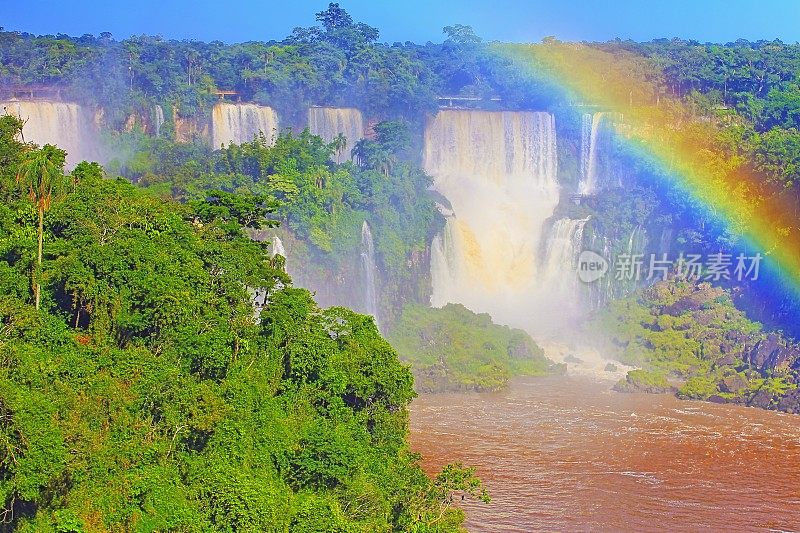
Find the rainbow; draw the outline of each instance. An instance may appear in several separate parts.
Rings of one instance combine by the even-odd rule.
[[[660,83],[662,73],[642,57],[623,51],[611,52],[581,44],[550,41],[534,45],[494,45],[494,51],[511,60],[515,66],[540,79],[544,78],[568,102],[588,102],[605,110],[623,114],[626,120],[617,127],[618,138],[622,138],[639,158],[656,168],[664,184],[685,195],[737,240],[737,248],[757,251],[765,257],[764,266],[786,290],[790,291],[795,302],[800,302],[800,232],[797,215],[798,203],[788,190],[770,182],[750,167],[745,156],[736,151],[736,134],[741,131],[734,120],[725,126],[703,118],[685,103],[665,94]]]

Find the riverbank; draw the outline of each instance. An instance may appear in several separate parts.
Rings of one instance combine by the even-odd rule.
[[[709,284],[677,279],[670,279],[655,284],[629,297],[612,302],[595,316],[586,327],[586,336],[595,339],[599,349],[610,357],[635,367],[615,388],[622,392],[670,392],[682,398],[705,400],[717,403],[730,403],[800,414],[800,344],[780,332],[767,330],[760,324],[749,319],[734,303],[729,292]]]

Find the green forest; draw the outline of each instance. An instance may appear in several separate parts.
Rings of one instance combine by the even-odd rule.
[[[0,120],[0,531],[54,532],[141,531],[445,532],[463,530],[464,514],[453,502],[462,496],[489,503],[489,495],[472,467],[455,462],[429,477],[409,445],[409,405],[418,392],[500,390],[514,377],[563,373],[526,332],[492,323],[491,317],[456,305],[430,309],[429,242],[442,230],[447,200],[436,193],[420,159],[424,125],[444,96],[475,97],[481,110],[549,110],[565,140],[579,138],[580,116],[550,78],[519,66],[501,43],[484,42],[466,25],[446,26],[441,43],[383,43],[377,29],[355,20],[337,4],[330,4],[311,27],[297,28],[281,41],[235,43],[180,41],[145,35],[119,40],[107,33],[77,37],[0,30],[0,96],[11,98],[26,91],[102,110],[104,165],[87,161],[67,170],[62,148],[23,141],[23,121],[7,113]],[[771,293],[775,308],[766,308],[749,287],[714,286],[673,279],[644,288],[616,287],[609,305],[593,314],[582,333],[602,334],[608,354],[638,368],[617,384],[618,391],[674,392],[681,397],[800,411],[798,360],[796,305]],[[710,167],[747,166],[778,194],[800,207],[800,45],[766,41],[718,44],[662,39],[643,43],[622,40],[585,44],[597,51],[631,57],[661,92],[640,105],[660,106],[660,97],[683,103],[696,139],[712,137],[719,151],[706,154]],[[696,204],[657,182],[658,171],[619,146],[618,164],[635,185],[603,192],[581,205],[562,200],[555,213],[572,219],[592,217],[586,231],[624,241],[637,227],[672,228],[681,250],[718,249],[739,245],[731,227],[717,227]],[[300,242],[296,258],[312,276],[336,278],[357,262],[363,223],[372,227],[382,283],[378,325],[373,317],[339,306],[322,308],[311,291],[294,286],[265,231]],[[277,110],[282,124],[273,141],[265,131],[249,142],[213,149],[202,135],[180,135],[181,121],[207,122],[222,91]],[[305,112],[314,105],[357,107],[370,120],[369,135],[350,146],[341,136],[328,143],[305,127]],[[575,185],[580,147],[568,140],[558,147],[559,180]],[[164,111],[162,134],[153,135],[153,108]]]
[[[433,480],[425,477],[408,445],[407,405],[414,396],[411,374],[377,330],[372,318],[341,308],[319,309],[307,290],[294,288],[282,268],[282,256],[270,260],[267,247],[248,238],[244,230],[265,220],[277,201],[252,194],[219,194],[184,203],[161,198],[122,179],[105,178],[99,165],[82,163],[67,175],[63,171],[64,152],[49,145],[40,148],[18,142],[21,121],[6,115],[0,119],[1,262],[0,271],[2,438],[0,489],[4,503],[4,530],[70,532],[103,530],[260,531],[442,531],[458,529],[464,514],[450,505],[452,492],[464,492],[488,499],[471,469],[452,464]],[[259,317],[254,314],[250,291],[266,291],[270,303]]]

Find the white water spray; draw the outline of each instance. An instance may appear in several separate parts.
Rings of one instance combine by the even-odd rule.
[[[378,307],[377,290],[378,270],[376,262],[373,237],[369,224],[365,220],[362,225],[360,258],[361,260],[361,270],[363,283],[364,303],[364,311],[374,317],[377,325],[378,321]]]
[[[218,150],[222,145],[239,144],[252,141],[260,131],[269,142],[274,142],[278,132],[278,118],[276,113],[272,108],[253,104],[233,104],[220,102],[214,106],[212,114],[212,147]]]
[[[330,144],[340,133],[346,138],[346,145],[335,155],[337,163],[349,159],[350,152],[356,143],[364,137],[364,124],[362,114],[358,109],[348,108],[313,107],[308,110],[308,123],[310,132],[321,137]]]
[[[547,330],[558,316],[559,302],[547,301],[539,255],[542,243],[544,221],[551,216],[558,201],[557,167],[555,121],[551,114],[539,112],[499,112],[448,110],[439,112],[426,128],[424,162],[425,170],[435,177],[435,189],[446,197],[452,206],[454,215],[448,218],[443,233],[434,238],[431,249],[432,305],[441,307],[447,303],[462,303],[473,311],[490,313],[495,321],[535,332]]]
[[[24,120],[23,135],[26,142],[33,142],[39,145],[50,144],[67,151],[66,167],[70,169],[83,160],[93,161],[99,159],[99,141],[94,123],[81,106],[71,103],[37,100],[11,100],[0,103],[4,113],[14,115]]]

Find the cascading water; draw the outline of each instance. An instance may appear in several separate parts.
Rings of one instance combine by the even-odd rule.
[[[668,227],[662,228],[661,236],[659,240],[658,250],[657,248],[656,252],[660,254],[665,254],[669,255],[672,251],[673,229]]]
[[[561,301],[567,304],[564,309],[570,313],[566,318],[577,318],[583,312],[584,294],[582,290],[582,285],[577,274],[578,258],[583,250],[584,230],[586,224],[590,218],[581,219],[559,219],[554,222],[546,243],[541,276],[543,282],[543,290],[555,301]]]
[[[544,221],[551,216],[558,202],[557,165],[555,122],[552,114],[540,112],[496,112],[457,110],[442,110],[429,123],[425,133],[424,167],[435,179],[434,188],[451,203],[453,215],[448,217],[443,233],[434,238],[431,249],[432,305],[441,306],[447,303],[460,303],[477,312],[489,312],[496,321],[536,332],[547,328],[548,318],[557,318],[559,302],[548,302],[538,252],[541,248]]]
[[[579,192],[586,195],[595,194],[601,187],[599,172],[609,169],[601,169],[601,154],[609,149],[615,122],[622,120],[618,113],[600,112],[582,114],[580,173]],[[603,176],[607,181],[609,176]]]
[[[93,121],[79,105],[71,103],[36,100],[12,100],[0,103],[5,113],[14,115],[24,120],[23,134],[25,141],[35,143],[39,145],[52,144],[67,151],[66,167],[71,168],[83,160],[99,160],[99,145],[97,133]]]
[[[614,246],[609,238],[602,235],[592,234],[588,241],[586,248],[597,253],[606,259],[609,269],[605,276],[589,284],[590,304],[592,308],[599,308],[616,298],[623,298],[640,286],[646,276],[647,260],[645,253],[648,242],[646,229],[640,225],[636,225],[626,239]],[[639,267],[634,266],[637,262],[641,262]]]
[[[378,321],[378,309],[377,290],[378,270],[375,257],[374,242],[370,227],[365,220],[362,225],[360,258],[361,260],[361,271],[363,279],[364,307],[364,311],[374,317],[377,325]]]
[[[214,106],[212,114],[212,147],[218,150],[222,145],[239,144],[252,141],[260,131],[268,140],[272,142],[277,134],[278,128],[278,118],[276,113],[272,108],[253,104],[239,104],[219,103]]]
[[[165,121],[163,109],[160,105],[156,104],[153,109],[154,119],[154,132],[156,137],[160,137],[160,131]]]
[[[580,177],[579,188],[580,194],[589,194],[589,190],[591,181],[591,174],[592,146],[593,122],[593,114],[589,113],[582,114],[581,127]]]
[[[337,162],[348,159],[350,151],[356,143],[364,137],[364,124],[362,114],[358,109],[350,108],[313,107],[308,110],[308,121],[310,132],[321,137],[330,144],[340,133],[344,136],[347,144],[336,154]]]
[[[271,256],[274,257],[278,255],[283,256],[285,259],[287,256],[284,246],[280,238],[276,234],[272,240]]]

